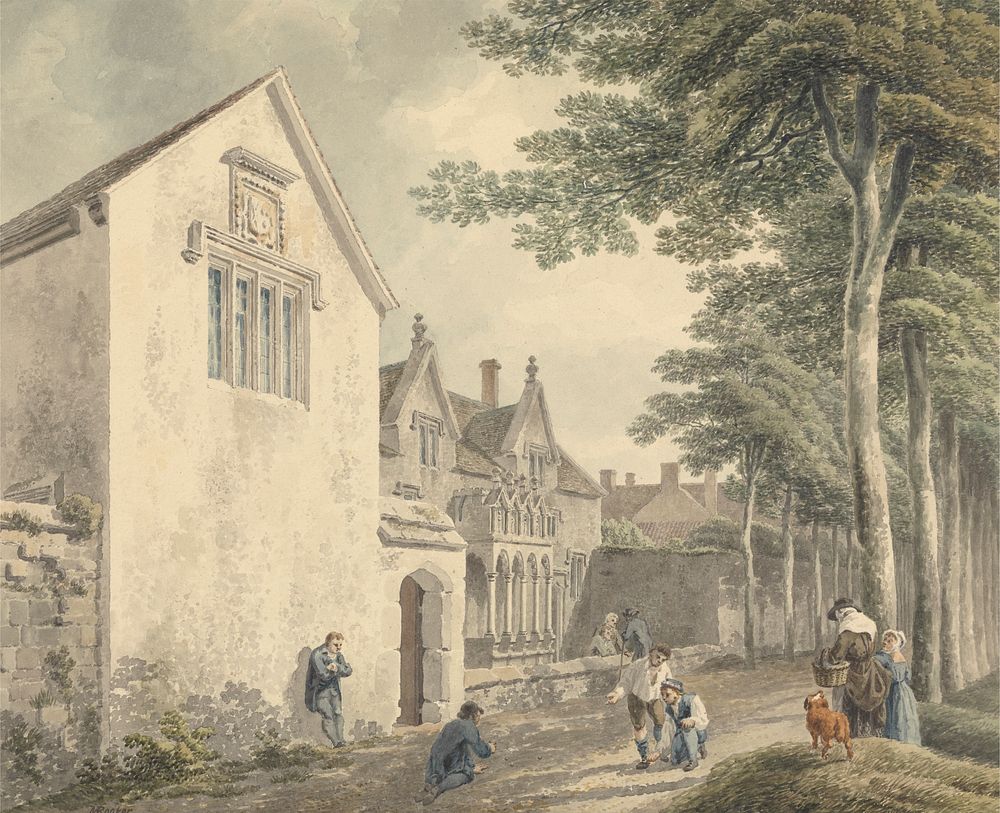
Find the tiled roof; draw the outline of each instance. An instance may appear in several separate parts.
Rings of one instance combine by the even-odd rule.
[[[379,384],[380,390],[379,413],[380,418],[384,413],[385,409],[395,390],[407,362],[406,360],[379,368]]]
[[[456,445],[456,468],[468,473],[486,476],[491,476],[497,464],[481,450],[464,440],[460,440]]]
[[[656,484],[644,484],[631,486],[617,486],[602,500],[602,519],[632,519],[639,510],[653,499],[660,490],[660,486]]]
[[[465,430],[473,416],[479,413],[491,409],[488,405],[481,401],[449,391],[448,394],[458,426],[460,432],[464,434]]]
[[[463,432],[463,437],[491,457],[495,456],[500,453],[503,441],[511,425],[517,406],[516,404],[483,411],[474,415]]]
[[[273,79],[282,69],[277,69],[258,79],[208,108],[141,145],[126,152],[109,162],[88,173],[52,197],[21,213],[0,227],[0,242],[6,243],[17,239],[31,232],[34,227],[78,204],[122,179],[211,118]]]
[[[575,463],[560,449],[561,458],[557,471],[557,487],[562,490],[590,497],[602,497],[601,491],[597,490],[579,466]]]
[[[690,533],[702,523],[698,522],[655,522],[651,523],[637,523],[637,527],[657,546],[665,545],[674,540],[685,540]]]

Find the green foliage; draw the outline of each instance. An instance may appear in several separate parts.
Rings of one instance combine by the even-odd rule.
[[[472,163],[443,163],[429,174],[433,183],[410,191],[421,203],[417,211],[435,221],[449,220],[461,226],[486,222],[494,215],[516,219],[514,246],[533,251],[542,268],[602,250],[634,254],[636,239],[629,222],[653,223],[668,211],[676,220],[659,228],[657,250],[691,262],[728,258],[759,239],[754,226],[788,209],[801,194],[824,188],[837,171],[832,154],[847,176],[865,161],[885,163],[903,143],[915,151],[914,178],[920,191],[951,181],[973,190],[992,187],[996,150],[996,13],[987,16],[949,2],[869,4],[760,2],[755,4],[582,0],[520,0],[509,5],[510,13],[467,24],[462,33],[484,58],[500,62],[510,75],[558,75],[573,69],[586,83],[635,87],[631,95],[584,92],[565,98],[558,109],[564,126],[524,136],[515,144],[531,168],[499,174]],[[843,135],[855,135],[856,102],[874,99],[874,138],[863,132],[851,149],[840,144]]]
[[[66,497],[57,505],[57,510],[65,521],[75,526],[77,534],[82,538],[89,538],[103,526],[103,509],[100,504],[81,494],[73,494]]]
[[[715,517],[700,524],[690,533],[685,541],[685,547],[696,548],[709,548],[721,551],[741,552],[740,525],[727,517]],[[770,526],[754,522],[751,528],[751,548],[756,555],[780,559],[784,554],[780,532]]]
[[[653,543],[642,531],[639,527],[629,520],[606,519],[601,522],[601,546],[607,548],[643,548],[652,547]]]
[[[848,763],[841,746],[836,744],[828,760],[824,760],[806,744],[779,744],[726,759],[713,767],[706,783],[681,795],[671,806],[671,813],[694,813],[708,810],[753,812],[807,810],[825,813],[854,813],[861,810],[886,810],[903,811],[946,810],[958,813],[983,813],[996,808],[1000,786],[995,768],[936,755],[926,750],[884,739],[866,739],[854,741],[855,759]]]
[[[47,689],[43,689],[32,697],[29,701],[30,706],[34,709],[38,710],[56,705],[56,698],[54,694]]]
[[[20,508],[10,512],[0,513],[0,521],[7,525],[11,530],[25,532],[28,536],[33,537],[41,533],[43,527],[41,521]]]
[[[70,656],[68,647],[63,646],[56,650],[51,650],[46,654],[43,664],[46,678],[55,684],[60,696],[66,704],[70,703],[74,694],[74,684],[71,674],[76,665],[75,660]]]
[[[207,771],[210,763],[218,758],[218,754],[207,747],[206,742],[215,733],[213,728],[203,727],[192,730],[179,712],[169,710],[161,718],[159,726],[163,739],[158,740],[143,734],[129,734],[122,739],[127,752],[123,755],[107,755],[99,762],[92,760],[84,762],[77,774],[81,783],[136,786],[139,792],[147,792],[151,789],[164,784],[189,781]]]
[[[271,780],[272,784],[280,784],[297,783],[302,782],[310,778],[314,774],[300,768],[281,771],[271,776]]]
[[[1000,721],[996,713],[989,713],[950,705],[919,703],[918,707],[923,745],[956,757],[966,757],[995,765],[1000,764]]]
[[[42,780],[42,774],[38,767],[39,751],[44,739],[42,732],[37,728],[29,725],[18,715],[7,728],[0,747],[0,751],[10,760],[10,766],[13,777],[8,775],[7,779],[22,777],[29,779],[34,785],[39,785]]]
[[[308,743],[294,743],[274,728],[268,727],[255,732],[257,743],[251,750],[252,764],[257,767],[265,769],[287,769],[312,765],[319,761],[329,761],[331,755],[329,751]]]

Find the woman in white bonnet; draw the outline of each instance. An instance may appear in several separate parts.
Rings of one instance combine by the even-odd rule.
[[[842,710],[849,719],[852,737],[884,736],[886,708],[885,703],[891,680],[889,673],[874,658],[878,639],[876,626],[873,620],[863,614],[852,600],[845,598],[838,598],[827,614],[828,620],[838,622],[838,635],[834,646],[824,654],[834,663],[846,661],[850,663],[842,700]]]
[[[921,745],[921,739],[916,698],[909,684],[911,677],[910,666],[901,651],[906,643],[905,634],[899,630],[886,630],[882,638],[882,651],[876,654],[875,658],[893,677],[886,701],[886,717],[884,736],[898,741]]]

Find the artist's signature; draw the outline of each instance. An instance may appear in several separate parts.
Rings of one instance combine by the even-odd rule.
[[[132,813],[133,808],[126,806],[110,806],[98,805],[90,808],[88,813]]]

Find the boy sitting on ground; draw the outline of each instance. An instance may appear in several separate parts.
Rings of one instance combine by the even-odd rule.
[[[666,716],[674,725],[674,732],[671,744],[671,764],[683,764],[683,771],[691,771],[699,766],[699,758],[706,759],[709,720],[703,703],[696,693],[685,693],[683,684],[680,680],[669,678],[661,682],[660,690]]]

